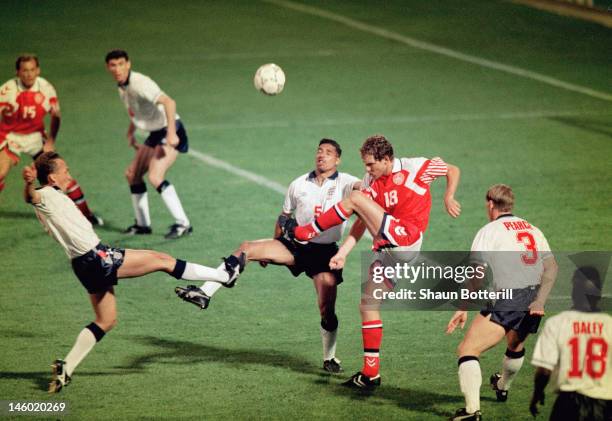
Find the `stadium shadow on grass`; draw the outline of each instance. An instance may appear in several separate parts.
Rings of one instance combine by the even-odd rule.
[[[612,126],[607,122],[599,120],[582,118],[559,117],[555,117],[550,119],[565,125],[584,130],[589,132],[603,135],[612,138]]]
[[[429,390],[407,389],[391,386],[386,386],[384,384],[373,392],[365,392],[347,388],[341,385],[337,385],[333,390],[338,395],[361,401],[371,400],[373,405],[380,405],[381,400],[394,404],[403,409],[444,417],[452,416],[452,413],[446,409],[439,407],[444,406],[463,407],[465,402],[462,395],[451,395],[433,392]],[[481,401],[493,401],[496,399],[486,396],[481,396]]]
[[[34,212],[30,211],[31,212],[21,211],[0,211],[0,219],[36,219],[36,216]]]
[[[32,388],[41,391],[47,392],[49,383],[51,379],[51,371],[50,367],[48,371],[28,372],[0,372],[0,377],[4,380],[12,379],[15,380],[31,380],[33,384]],[[89,376],[91,377],[104,376],[125,375],[134,374],[134,371],[106,372],[90,372],[84,371],[78,373],[79,377],[85,377]]]
[[[140,336],[133,338],[144,344],[161,348],[165,350],[142,355],[131,360],[123,366],[115,368],[125,368],[135,370],[144,370],[148,364],[159,363],[184,364],[187,360],[190,364],[197,363],[216,362],[238,367],[248,365],[256,364],[287,369],[304,374],[310,374],[315,375],[322,374],[321,368],[313,365],[310,361],[293,355],[280,352],[276,350],[265,349],[253,350],[223,348],[185,341],[171,340],[148,336]],[[168,362],[168,359],[181,359],[177,362]]]

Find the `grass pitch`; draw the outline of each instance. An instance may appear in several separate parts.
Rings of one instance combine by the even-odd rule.
[[[424,245],[425,250],[465,250],[484,222],[483,195],[489,185],[502,181],[515,187],[518,213],[543,230],[554,250],[609,250],[611,246],[611,206],[612,101],[414,47],[279,2],[214,1],[172,3],[135,1],[127,3],[4,2],[11,19],[1,25],[3,80],[12,76],[14,56],[25,50],[39,54],[43,75],[57,87],[64,117],[57,145],[81,184],[92,207],[108,224],[97,232],[103,241],[121,247],[158,249],[188,260],[215,265],[243,240],[269,237],[284,198],[271,189],[201,162],[193,156],[182,156],[169,174],[196,229],[193,236],[172,243],[162,236],[172,221],[152,187],[150,197],[154,234],[145,238],[124,237],[119,232],[133,220],[128,188],[122,174],[133,155],[125,139],[128,120],[102,58],[109,49],[120,47],[129,51],[134,69],[151,76],[177,102],[192,148],[284,185],[311,168],[317,141],[323,137],[335,137],[344,147],[342,170],[358,175],[364,174],[357,150],[368,134],[385,133],[400,156],[440,156],[463,169],[458,195],[464,209],[460,219],[451,221],[442,208],[443,179],[434,185],[431,221]],[[346,376],[327,376],[321,372],[320,340],[314,288],[306,277],[294,279],[285,268],[249,266],[236,289],[220,292],[205,313],[179,301],[173,294],[174,280],[161,274],[121,282],[118,288],[119,324],[80,365],[70,386],[56,397],[45,394],[51,360],[66,355],[80,329],[92,320],[91,308],[61,249],[43,232],[31,209],[21,200],[20,170],[14,169],[0,198],[1,316],[0,400],[66,400],[72,419],[200,418],[277,419],[298,418],[435,420],[449,415],[464,403],[457,383],[454,350],[461,337],[443,335],[449,312],[391,312],[384,314],[385,332],[382,351],[383,387],[372,397],[349,393],[338,386]],[[309,2],[305,4],[352,20],[489,61],[511,65],[610,95],[611,30],[504,2]],[[336,307],[340,322],[338,353],[349,376],[361,367],[361,336],[358,310],[360,267],[356,251],[346,268]],[[483,355],[482,411],[491,420],[526,420],[533,368],[526,362],[505,404],[497,404],[486,386],[488,374],[499,368],[504,349],[502,345]],[[286,90],[276,98],[265,97],[252,88],[252,74],[264,62],[277,62],[287,74]],[[533,337],[527,344],[527,361],[533,349]],[[550,391],[545,416],[553,403]]]

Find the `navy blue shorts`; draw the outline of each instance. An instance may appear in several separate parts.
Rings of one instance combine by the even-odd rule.
[[[291,253],[294,256],[295,264],[287,267],[295,277],[299,276],[304,271],[308,277],[312,278],[319,273],[328,272],[332,273],[335,277],[337,286],[343,282],[342,269],[336,270],[331,270],[329,266],[329,261],[338,252],[338,247],[336,243],[327,244],[309,243],[303,245],[292,242],[283,237],[275,239],[282,243]]]
[[[72,266],[75,274],[81,283],[87,290],[91,294],[105,292],[111,289],[118,282],[117,273],[119,267],[123,264],[125,253],[124,249],[108,247],[100,243],[93,249],[81,256],[72,259]]]
[[[480,312],[485,317],[491,314],[490,320],[502,326],[506,331],[513,330],[517,331],[521,337],[537,332],[542,316],[530,315],[528,309],[529,305],[536,299],[539,287],[529,287],[521,289],[513,289],[513,299],[500,299]]]
[[[165,140],[167,132],[167,127],[154,131],[150,132],[149,135],[144,142],[145,145],[152,148],[156,147],[157,145],[166,144]],[[183,124],[180,120],[176,120],[176,133],[179,139],[179,144],[175,148],[178,152],[182,153],[186,153],[188,150],[188,138]]]
[[[605,421],[612,420],[612,400],[595,399],[575,392],[560,392],[553,406],[550,417],[550,421],[564,421],[568,420],[583,421],[603,420]]]

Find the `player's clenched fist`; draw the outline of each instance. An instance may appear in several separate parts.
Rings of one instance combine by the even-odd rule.
[[[28,166],[24,167],[23,174],[22,172],[23,178],[27,184],[31,184],[35,181],[37,176],[37,172],[32,163],[32,166]]]

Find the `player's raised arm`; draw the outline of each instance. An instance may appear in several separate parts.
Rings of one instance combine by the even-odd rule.
[[[165,94],[161,94],[156,102],[164,107],[167,119],[167,129],[166,140],[167,144],[173,147],[177,146],[179,142],[179,139],[176,133],[176,102],[172,98]]]
[[[447,163],[448,170],[446,175],[447,183],[444,199],[445,206],[447,211],[450,216],[455,218],[459,216],[461,212],[461,207],[460,203],[456,200],[454,198],[455,193],[459,183],[460,177],[460,170],[457,166]]]
[[[37,175],[37,171],[32,163],[32,166],[26,166],[23,171],[22,175],[25,183],[24,190],[24,198],[27,203],[36,204],[41,203],[41,196],[39,192],[35,188],[35,183]]]

